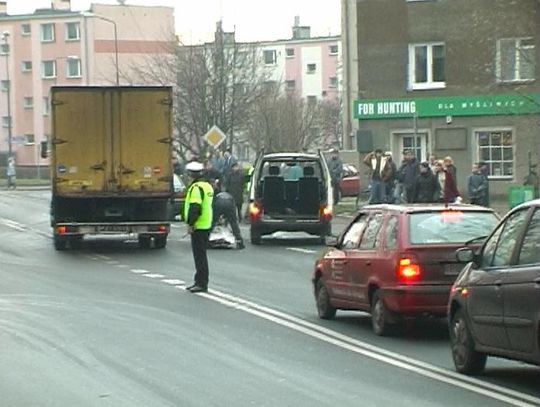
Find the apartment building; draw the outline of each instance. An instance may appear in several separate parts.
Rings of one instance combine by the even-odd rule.
[[[540,3],[535,0],[388,0],[364,1],[342,0],[342,15],[344,58],[344,140],[347,148],[359,150],[361,156],[375,148],[392,151],[399,162],[403,148],[412,149],[420,160],[426,160],[431,153],[439,157],[452,156],[458,169],[458,188],[466,196],[466,180],[473,162],[483,161],[488,164],[492,198],[506,199],[509,186],[520,184],[539,161],[540,151],[540,108],[539,85],[540,65],[538,58]]]
[[[4,165],[9,147],[9,139],[18,167],[34,169],[49,163],[40,158],[39,149],[40,142],[47,140],[50,130],[50,106],[49,91],[51,86],[88,85],[114,85],[153,84],[138,76],[134,68],[152,56],[170,53],[175,42],[173,8],[167,7],[152,7],[128,5],[121,2],[117,5],[92,4],[88,10],[82,11],[71,10],[70,0],[53,0],[50,9],[36,9],[32,14],[16,15],[7,15],[7,2],[0,0],[0,114],[1,118],[0,165]]]

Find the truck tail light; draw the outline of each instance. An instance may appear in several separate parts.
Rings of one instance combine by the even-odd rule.
[[[262,207],[261,207],[255,203],[251,203],[249,208],[249,212],[251,220],[259,220],[261,217],[262,211]]]
[[[332,218],[332,210],[329,206],[325,205],[321,205],[320,210],[320,218],[324,220],[331,220]]]
[[[400,279],[406,282],[416,281],[420,278],[421,274],[421,267],[413,258],[409,257],[404,257],[399,260],[397,270],[397,274]]]

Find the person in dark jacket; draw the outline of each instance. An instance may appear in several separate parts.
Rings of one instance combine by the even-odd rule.
[[[363,161],[370,169],[371,174],[370,177],[370,195],[369,204],[378,204],[388,202],[386,195],[387,189],[387,184],[392,176],[392,167],[387,156],[383,155],[383,152],[380,148],[366,155]]]
[[[432,203],[437,202],[440,192],[439,184],[436,177],[431,170],[429,162],[422,162],[420,165],[420,172],[416,179],[413,191],[413,203]]]
[[[232,167],[229,175],[225,181],[225,190],[233,196],[235,202],[238,218],[240,221],[242,218],[242,209],[244,197],[244,187],[245,177],[244,172],[242,168],[238,163],[234,163]]]
[[[419,175],[419,166],[418,161],[415,156],[411,150],[403,150],[404,157],[403,161],[398,171],[398,181],[401,187],[404,202],[411,203],[413,200],[413,191],[417,176]]]
[[[214,196],[213,203],[213,217],[212,228],[218,223],[220,217],[223,216],[231,227],[234,237],[235,237],[238,249],[244,249],[244,244],[238,222],[238,219],[236,213],[236,206],[234,198],[230,193],[223,191]]]
[[[340,183],[343,177],[343,162],[339,156],[339,151],[334,148],[331,151],[331,159],[327,162],[331,177],[331,181],[333,189],[333,200],[334,206],[338,204],[340,197]]]
[[[467,185],[468,185],[468,194],[471,205],[472,204],[484,206],[489,206],[488,193],[488,180],[486,176],[481,169],[478,164],[474,164],[472,172],[470,176],[469,174]]]

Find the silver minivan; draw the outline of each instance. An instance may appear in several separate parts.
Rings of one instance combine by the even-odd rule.
[[[251,243],[257,245],[261,243],[261,237],[279,231],[300,231],[319,236],[323,244],[326,236],[331,234],[331,223],[333,210],[331,178],[326,161],[322,153],[301,153],[287,152],[266,154],[262,151],[257,158],[251,180],[249,194],[249,211],[251,223],[250,235]]]

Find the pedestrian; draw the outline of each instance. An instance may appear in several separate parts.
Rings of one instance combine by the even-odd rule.
[[[479,162],[473,165],[472,173],[469,176],[467,181],[468,189],[469,200],[471,204],[479,205],[484,206],[488,206],[488,180],[480,167]]]
[[[396,185],[397,177],[397,167],[393,159],[392,152],[388,150],[385,154],[386,157],[391,169],[391,175],[386,183],[386,195],[388,203],[394,203],[395,201],[394,197]]]
[[[7,177],[7,188],[10,189],[10,188],[15,189],[16,187],[16,173],[15,158],[13,157],[9,157],[7,163],[6,173]]]
[[[222,173],[225,179],[226,178],[228,177],[231,171],[234,164],[238,163],[238,159],[232,154],[232,149],[228,149],[224,152],[223,157],[223,168]]]
[[[403,160],[398,172],[399,194],[402,195],[396,197],[398,203],[405,202],[412,203],[413,199],[413,191],[417,176],[419,175],[419,166],[418,161],[411,150],[407,149],[403,151]]]
[[[478,164],[479,169],[485,177],[487,181],[486,183],[486,187],[485,198],[486,207],[489,207],[490,203],[490,190],[489,179],[490,171],[489,166],[486,162],[482,161],[479,161]]]
[[[222,175],[223,173],[224,162],[223,153],[219,150],[215,150],[212,154],[210,160],[212,164],[212,167]]]
[[[333,148],[331,151],[331,158],[328,162],[328,165],[331,177],[331,182],[333,190],[333,202],[336,206],[339,202],[341,193],[340,192],[340,183],[342,179],[343,175],[343,163],[339,156],[339,153],[337,149]]]
[[[440,187],[437,178],[430,168],[430,163],[425,161],[420,164],[420,172],[416,179],[413,191],[413,203],[432,203],[437,202],[440,195]]]
[[[392,176],[392,168],[387,157],[383,155],[383,151],[381,149],[377,149],[370,153],[364,158],[363,162],[369,167],[371,172],[370,177],[370,193],[369,204],[378,204],[387,202],[386,191],[386,184]]]
[[[225,190],[231,194],[234,200],[236,207],[237,214],[239,221],[242,219],[242,208],[244,200],[244,188],[245,176],[243,168],[241,167],[239,163],[234,163],[228,178],[226,179],[225,186]]]
[[[202,163],[196,161],[192,161],[186,165],[186,170],[192,181],[185,196],[184,217],[188,225],[188,233],[191,237],[191,243],[196,272],[194,278],[194,284],[186,288],[189,292],[206,292],[208,288],[209,272],[207,253],[208,241],[213,219],[212,206],[213,196],[214,192],[212,187],[203,176],[204,167]]]
[[[456,183],[453,177],[451,172],[447,170],[444,166],[443,160],[438,160],[435,166],[436,170],[435,174],[439,183],[439,194],[438,201],[447,204],[451,203],[460,202],[461,198],[457,189]]]
[[[214,166],[212,160],[205,160],[204,164],[205,178],[211,185],[214,190],[214,194],[216,194],[222,189],[223,179],[222,175]]]
[[[236,203],[234,197],[228,192],[223,191],[219,193],[214,197],[213,204],[213,224],[212,229],[218,223],[221,216],[223,216],[230,226],[236,241],[236,247],[239,249],[244,249],[245,245],[242,237],[238,222]]]
[[[457,169],[454,164],[453,161],[452,157],[448,156],[446,156],[443,161],[443,165],[446,171],[450,173],[455,181],[457,182]]]

